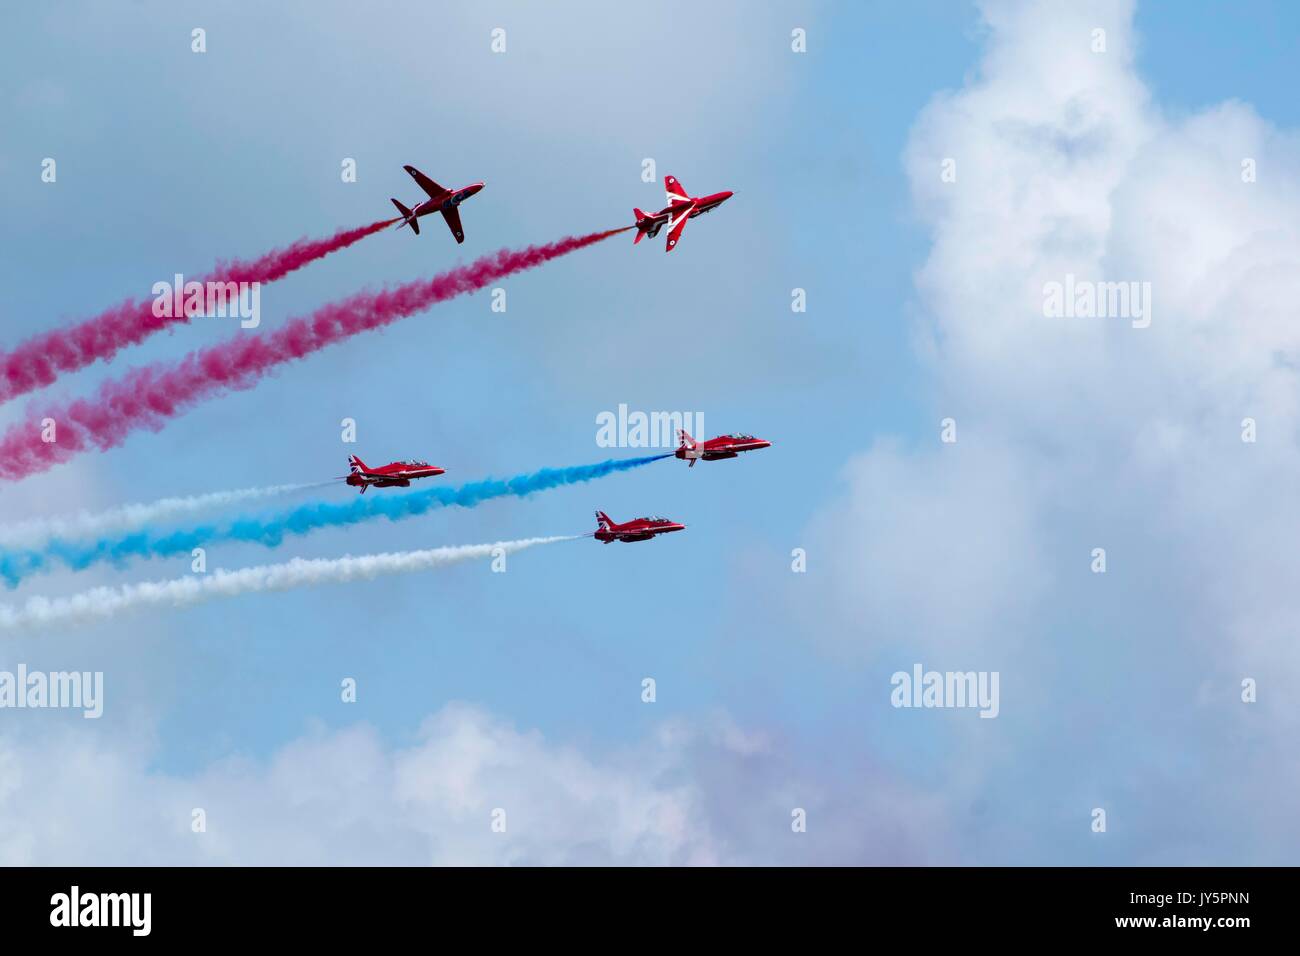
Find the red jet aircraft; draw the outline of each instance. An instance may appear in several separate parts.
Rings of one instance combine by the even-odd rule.
[[[614,523],[601,511],[595,512],[599,527],[593,534],[594,538],[605,543],[615,541],[632,542],[650,540],[659,534],[685,530],[685,525],[660,517],[647,517],[639,518],[620,524]]]
[[[742,434],[728,434],[701,442],[694,440],[690,434],[681,429],[680,434],[681,444],[674,454],[677,458],[690,461],[688,467],[693,467],[697,460],[714,460],[738,457],[738,453],[770,447],[771,442]]]
[[[652,215],[644,212],[638,208],[634,208],[637,230],[634,240],[634,245],[647,235],[654,239],[665,224],[669,226],[665,252],[670,252],[674,249],[688,220],[710,211],[723,203],[733,195],[729,190],[701,197],[688,197],[679,180],[670,175],[665,177],[666,200],[668,204],[663,210]]]
[[[412,166],[408,165],[403,167],[430,198],[419,203],[411,210],[394,198],[390,200],[402,215],[403,221],[397,228],[409,225],[415,234],[419,235],[418,217],[434,212],[441,212],[457,243],[463,243],[464,237],[458,207],[462,202],[476,194],[485,186],[481,181],[455,190],[449,190],[433,181]]]
[[[437,476],[445,473],[445,469],[430,465],[423,461],[398,461],[376,468],[370,468],[356,456],[349,456],[350,473],[346,478],[346,484],[359,487],[360,493],[364,494],[368,486],[385,487],[395,486],[409,487],[412,479]]]

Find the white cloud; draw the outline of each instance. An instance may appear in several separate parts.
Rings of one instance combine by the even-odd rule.
[[[1003,665],[1003,716],[995,723],[1005,770],[1036,767],[1035,784],[1072,812],[1106,798],[1132,835],[1112,840],[1113,861],[1270,860],[1300,837],[1292,826],[1265,832],[1236,821],[1283,818],[1285,797],[1270,783],[1279,766],[1294,766],[1292,689],[1300,674],[1300,547],[1299,421],[1300,381],[1300,141],[1234,101],[1187,116],[1163,112],[1135,70],[1132,3],[1042,4],[992,1],[981,5],[991,28],[984,63],[961,90],[936,97],[917,120],[904,160],[933,248],[915,277],[921,306],[916,338],[933,375],[935,417],[957,418],[960,442],[912,450],[881,442],[847,465],[844,494],[813,521],[810,553],[833,556],[808,577],[829,615],[822,623],[850,651],[892,664],[901,645],[937,667],[969,667],[973,652]],[[1124,319],[1044,318],[1043,285],[1071,274],[1092,281],[1144,280],[1152,285],[1153,324],[1140,330]],[[966,835],[972,846],[1016,814],[1031,846],[1062,845],[1061,819],[1017,804],[1005,777],[976,771],[988,751],[980,747],[953,768],[951,796],[1000,791],[984,825]],[[1269,690],[1254,706],[1238,701],[1240,679],[1254,676]],[[1090,573],[1090,550],[1108,548],[1107,575]],[[1257,419],[1259,442],[1241,442],[1241,420]],[[998,841],[983,841],[982,861],[1006,859]],[[1095,27],[1107,30],[1106,53],[1089,48]],[[1258,182],[1241,179],[1246,156],[1258,164]],[[940,177],[944,158],[956,160],[957,182]],[[1242,733],[1253,740],[1249,757],[1235,752]],[[1078,844],[1070,858],[1085,861],[1095,845]]]
[[[570,746],[558,745],[474,706],[451,703],[426,719],[411,746],[389,747],[366,725],[309,734],[280,749],[265,763],[236,758],[221,760],[188,777],[151,772],[147,753],[127,752],[83,734],[51,740],[16,734],[0,738],[0,814],[7,822],[0,840],[0,865],[278,864],[684,864],[806,862],[897,862],[923,855],[939,830],[937,804],[902,792],[874,775],[855,779],[863,791],[846,800],[827,780],[807,780],[759,734],[743,732],[723,717],[703,726],[666,722],[640,744],[595,759]],[[809,833],[792,833],[790,811],[798,805],[809,811]],[[191,812],[196,806],[206,812],[207,832],[191,833]],[[506,832],[491,832],[493,810],[505,810]]]
[[[845,470],[846,498],[820,515],[812,529],[819,579],[830,582],[833,639],[879,648],[883,643],[903,641],[934,648],[972,647],[971,637],[998,633],[1016,635],[1024,630],[1026,613],[1047,584],[1034,523],[1041,496],[1033,478],[1005,447],[983,444],[988,438],[963,430],[958,422],[958,442],[940,447],[936,422],[934,451],[911,454],[886,441],[850,461]]]
[[[1032,607],[1039,567],[1065,558],[1063,549],[1118,543],[1116,529],[1162,547],[1160,574],[1210,614],[1201,622],[1243,655],[1266,646],[1292,670],[1300,664],[1282,632],[1300,622],[1300,605],[1285,582],[1300,572],[1300,550],[1284,543],[1300,511],[1296,441],[1300,398],[1300,173],[1300,139],[1275,129],[1239,102],[1184,117],[1165,116],[1135,71],[1131,3],[1088,5],[989,2],[982,7],[992,29],[984,62],[962,90],[937,96],[917,120],[905,157],[917,202],[932,235],[932,252],[916,276],[923,316],[918,333],[934,376],[936,413],[959,420],[959,445],[914,454],[881,444],[849,464],[847,496],[816,522],[822,541],[854,563],[839,570],[838,593],[851,595],[870,623],[912,622],[927,632],[964,618],[969,635],[987,634],[1000,606]],[[1045,318],[1042,285],[1069,275],[1096,281],[1142,280],[1152,284],[1153,322],[1143,330],[1123,319]],[[1239,440],[1244,417],[1258,420],[1259,443]],[[1242,182],[1242,157],[1257,161],[1259,181]],[[1091,52],[1092,30],[1106,29],[1106,53]],[[957,182],[942,181],[941,162],[956,159]]]

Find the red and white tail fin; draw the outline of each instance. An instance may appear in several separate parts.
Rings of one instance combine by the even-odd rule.
[[[683,429],[679,429],[679,434],[681,442],[678,456],[688,460],[688,468],[693,468],[697,460],[701,455],[698,444],[689,433]]]
[[[363,462],[355,455],[350,455],[348,459],[351,473],[356,474],[363,472],[367,469]]]
[[[688,201],[689,198],[684,187],[675,177],[668,175],[665,178],[666,201],[669,206],[680,202]]]
[[[419,235],[419,226],[418,219],[412,214],[412,210],[407,207],[394,198],[390,197],[391,201],[397,209],[402,214],[403,222],[396,228],[400,228],[405,225],[409,225],[415,234]]]
[[[603,531],[609,531],[614,523],[601,511],[598,510],[594,513],[598,522],[598,530]]]
[[[633,211],[634,215],[634,220],[638,228],[634,238],[634,245],[640,242],[643,237],[647,234],[647,229],[642,226],[642,222],[649,217],[639,208],[634,207]]]

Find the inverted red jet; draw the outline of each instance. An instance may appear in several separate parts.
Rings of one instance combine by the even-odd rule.
[[[607,515],[600,511],[595,512],[599,528],[593,535],[594,539],[607,543],[614,541],[632,542],[649,540],[660,534],[685,530],[685,525],[660,517],[647,517],[639,518],[620,524],[612,522]]]
[[[634,240],[634,245],[647,235],[654,239],[665,224],[669,226],[665,252],[671,252],[677,244],[688,219],[696,217],[719,206],[733,195],[729,190],[701,197],[688,197],[679,180],[670,175],[665,177],[666,200],[668,204],[664,209],[652,215],[644,212],[638,208],[634,208],[637,230]]]
[[[364,494],[368,486],[385,487],[409,487],[413,479],[438,476],[445,473],[445,469],[430,465],[423,461],[398,461],[376,468],[370,468],[356,456],[349,456],[350,473],[346,478],[346,484],[359,487],[360,493]]]
[[[403,222],[396,228],[409,225],[416,235],[420,232],[418,218],[433,212],[441,212],[450,230],[458,243],[463,243],[464,237],[458,207],[462,202],[476,194],[485,186],[481,181],[455,190],[450,190],[438,184],[409,164],[403,167],[426,193],[429,198],[419,203],[411,210],[394,198],[390,200],[402,215]]]
[[[771,442],[743,434],[727,434],[701,442],[694,440],[690,434],[681,429],[680,434],[681,444],[674,454],[677,458],[690,461],[688,467],[693,467],[697,460],[707,461],[737,457],[739,453],[770,447]]]

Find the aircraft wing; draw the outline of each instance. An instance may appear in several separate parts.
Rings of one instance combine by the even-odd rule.
[[[665,186],[666,200],[669,205],[682,202],[688,199],[685,188],[682,185],[675,177],[669,175],[665,177]]]
[[[430,198],[436,199],[440,198],[446,194],[448,190],[438,184],[412,166],[408,165],[403,167],[412,177],[421,188],[428,194]]]
[[[458,243],[463,243],[464,239],[464,235],[458,208],[451,206],[442,210],[442,214],[450,230]]]
[[[666,252],[670,252],[676,245],[683,231],[691,210],[693,206],[686,206],[677,213],[677,218],[670,220],[670,231],[667,237]]]

